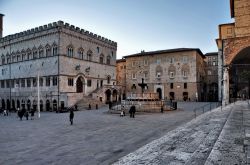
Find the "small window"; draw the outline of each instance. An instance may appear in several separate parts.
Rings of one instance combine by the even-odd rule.
[[[170,63],[174,63],[174,58],[172,56],[170,59]]]
[[[44,50],[43,49],[39,49],[39,58],[43,57],[44,55]]]
[[[57,86],[57,76],[53,76],[53,86]]]
[[[100,53],[100,49],[101,48],[97,47],[97,53]]]
[[[84,59],[83,49],[79,49],[78,54],[78,58],[80,59]]]
[[[132,73],[132,79],[136,79],[136,73]]]
[[[25,79],[21,79],[21,87],[25,87]]]
[[[110,84],[111,77],[109,75],[107,78],[107,84]]]
[[[37,85],[37,79],[35,78],[32,79],[33,83],[33,87],[36,87]]]
[[[10,80],[6,80],[6,88],[10,88]]]
[[[58,49],[56,45],[53,46],[52,55],[54,56],[58,54]]]
[[[90,50],[87,54],[87,61],[92,61],[92,52]]]
[[[184,89],[187,89],[187,83],[184,83]]]
[[[5,81],[3,80],[1,80],[1,88],[5,88]]]
[[[50,86],[50,77],[46,77],[46,86]]]
[[[46,48],[46,57],[52,56],[51,55],[51,49],[48,45]]]
[[[174,78],[174,72],[172,70],[170,73],[170,78]]]
[[[40,77],[39,80],[39,86],[41,86],[42,88],[43,84],[43,77]]]
[[[173,89],[173,85],[175,84],[171,83],[170,84],[170,88]]]
[[[68,47],[67,54],[68,57],[73,57],[74,53],[73,47]]]
[[[27,79],[27,87],[31,87],[31,79]],[[16,85],[17,84],[19,85],[19,81],[18,83],[16,81]]]
[[[161,62],[160,58],[159,60],[158,58],[156,61],[156,64],[160,64]]]
[[[185,71],[182,71],[183,78],[184,76],[186,78],[188,76],[188,72],[184,70]]]
[[[148,78],[148,72],[144,72],[144,78]]]
[[[90,87],[91,87],[92,83],[92,81],[91,80],[87,80],[87,86]]]
[[[108,65],[112,64],[111,63],[111,57],[109,56],[107,56],[106,63]]]
[[[73,86],[73,78],[68,78],[68,86]]]
[[[34,51],[33,52],[33,57],[34,59],[38,58],[38,54],[36,50]]]

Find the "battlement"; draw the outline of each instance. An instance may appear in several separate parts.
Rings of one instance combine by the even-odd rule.
[[[48,30],[59,27],[65,28],[75,32],[79,33],[83,35],[85,35],[91,38],[96,39],[100,41],[104,42],[113,46],[117,46],[117,43],[101,36],[88,31],[75,26],[68,23],[63,23],[65,22],[58,20],[60,21],[51,23],[41,26],[37,27],[21,32],[6,36],[2,38],[0,38],[0,43],[26,36]]]

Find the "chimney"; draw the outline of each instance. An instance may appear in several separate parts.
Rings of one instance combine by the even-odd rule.
[[[3,17],[4,15],[0,13],[0,38],[4,37],[3,36]]]

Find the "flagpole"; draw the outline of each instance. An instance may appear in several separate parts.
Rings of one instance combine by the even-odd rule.
[[[37,76],[38,82],[37,80],[38,84],[37,83],[38,87],[37,85],[38,92],[38,99],[37,103],[38,109],[38,118],[40,118],[40,89],[39,76],[39,72],[38,74],[38,78]]]

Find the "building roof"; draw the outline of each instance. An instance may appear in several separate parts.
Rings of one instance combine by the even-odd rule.
[[[117,59],[116,61],[117,63],[122,62],[126,62],[126,60],[124,59]]]
[[[218,52],[208,52],[210,53],[206,53],[205,56],[217,56],[218,54]]]
[[[0,43],[3,42],[8,41],[14,39],[15,39],[28,35],[32,35],[35,33],[37,33],[43,31],[47,31],[47,30],[55,28],[60,27],[71,30],[72,31],[79,33],[83,35],[85,35],[91,38],[97,39],[98,40],[109,44],[115,46],[117,46],[117,43],[101,36],[88,31],[84,29],[78,28],[80,27],[76,27],[73,25],[68,24],[70,23],[64,23],[63,21],[59,20],[60,21],[51,23],[41,26],[30,29],[22,32],[6,36],[2,38],[0,38]]]
[[[141,51],[143,52],[135,54],[124,56],[123,57],[123,58],[136,57],[143,56],[152,55],[156,55],[166,53],[184,52],[187,51],[197,51],[204,59],[205,57],[204,55],[199,48],[177,48],[175,49],[169,49],[163,50],[153,51],[147,52]]]

